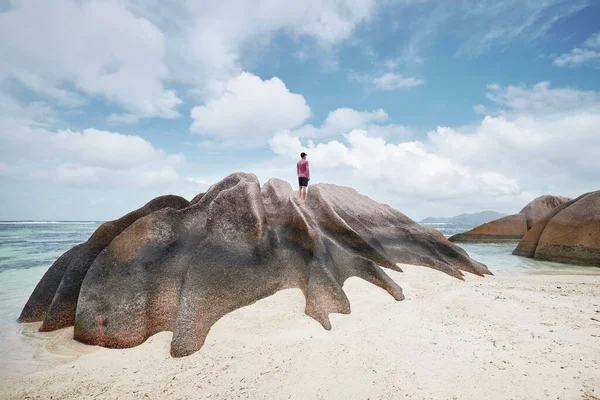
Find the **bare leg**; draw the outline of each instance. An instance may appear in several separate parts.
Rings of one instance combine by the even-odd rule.
[[[302,199],[302,186],[299,186],[298,194],[298,198],[301,199]]]
[[[306,200],[307,194],[307,187],[303,187],[302,190],[302,196],[303,200]]]

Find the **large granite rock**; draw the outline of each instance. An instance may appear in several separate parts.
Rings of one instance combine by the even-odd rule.
[[[529,257],[540,260],[546,260],[567,263],[600,267],[600,191],[588,193],[560,205],[552,210],[537,222],[527,233],[513,252],[513,254]]]
[[[522,239],[529,229],[549,212],[556,207],[571,199],[559,196],[543,195],[533,200],[529,203],[517,214],[511,215],[497,219],[460,234],[454,235],[448,239],[453,242],[517,242]]]
[[[357,276],[385,289],[397,300],[403,300],[402,290],[380,267],[401,271],[396,262],[430,267],[461,279],[464,271],[479,275],[490,274],[485,266],[471,259],[463,250],[449,242],[437,231],[421,226],[393,208],[376,202],[350,188],[322,184],[312,185],[307,202],[299,201],[292,187],[284,181],[271,179],[261,188],[255,175],[238,173],[227,177],[193,200],[193,204],[185,208],[164,208],[138,219],[114,238],[86,270],[78,297],[74,325],[74,337],[81,342],[115,348],[134,347],[161,330],[174,331],[170,350],[173,356],[189,355],[201,348],[211,326],[225,314],[287,288],[301,288],[306,298],[305,313],[318,321],[326,329],[330,329],[329,313],[350,313],[350,303],[341,287],[347,278]],[[36,298],[55,299],[56,285],[44,285],[45,276],[40,283],[46,291],[36,290],[29,302],[38,304]],[[71,259],[69,270],[55,275],[69,281],[69,272],[74,270],[78,259]],[[54,277],[56,268],[56,262],[46,275]],[[46,303],[51,311],[56,305]]]
[[[112,241],[116,237],[137,220],[158,210],[166,208],[180,209],[188,206],[189,202],[184,198],[177,196],[162,196],[151,201],[139,209],[127,214],[119,219],[102,224],[86,242],[76,246],[57,259],[45,274],[32,293],[19,318],[19,322],[29,322],[44,321],[39,331],[50,331],[74,325],[77,302],[82,282],[94,260]]]
[[[548,214],[551,210],[572,199],[566,197],[549,195],[543,195],[533,200],[524,207],[520,212],[520,214],[524,214],[527,219],[527,229],[530,229],[547,214]]]

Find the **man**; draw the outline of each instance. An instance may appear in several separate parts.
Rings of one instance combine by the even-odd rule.
[[[297,164],[297,172],[299,184],[299,188],[298,195],[300,199],[306,200],[307,194],[307,190],[308,182],[310,179],[310,175],[309,164],[306,158],[307,154],[303,151],[300,156],[301,156],[301,160]]]

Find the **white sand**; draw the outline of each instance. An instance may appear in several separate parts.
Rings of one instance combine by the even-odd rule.
[[[225,316],[212,329],[203,348],[192,356],[175,360],[169,356],[170,333],[159,333],[139,347],[126,350],[101,349],[72,343],[69,328],[42,339],[56,356],[27,362],[37,364],[37,372],[0,378],[0,398],[82,399],[87,398],[123,399],[202,398],[220,399],[239,398],[264,399],[527,399],[600,399],[600,275],[533,275],[510,277],[468,277],[464,283],[428,268],[404,266],[405,274],[387,271],[404,289],[406,300],[398,303],[384,291],[357,278],[350,279],[344,286],[352,305],[352,315],[331,315],[333,331],[326,331],[316,322],[303,314],[304,300],[300,290],[287,290]]]

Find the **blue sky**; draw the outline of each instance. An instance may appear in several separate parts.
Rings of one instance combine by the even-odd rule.
[[[600,95],[600,2],[572,0],[517,1],[351,0],[306,1],[296,5],[281,1],[177,2],[128,0],[118,1],[0,1],[0,209],[0,220],[104,220],[116,218],[160,194],[173,193],[189,198],[234,171],[255,172],[263,183],[272,176],[285,179],[295,186],[294,166],[300,151],[308,151],[313,173],[311,183],[326,182],[350,186],[415,218],[485,210],[516,212],[536,195],[547,194],[574,196],[600,187]]]

